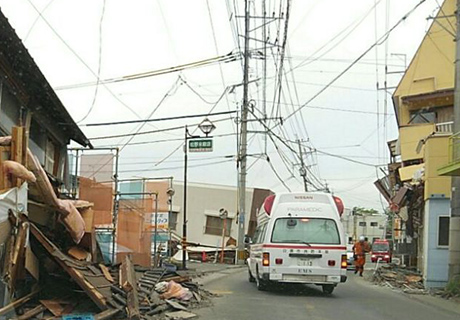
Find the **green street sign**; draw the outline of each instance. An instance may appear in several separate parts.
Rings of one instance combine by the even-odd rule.
[[[211,139],[200,139],[198,140],[190,140],[189,143],[189,151],[192,152],[212,152],[213,150],[213,140]]]

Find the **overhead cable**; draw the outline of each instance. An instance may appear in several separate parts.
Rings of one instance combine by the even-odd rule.
[[[403,22],[422,4],[427,0],[422,0],[417,4],[397,22],[383,35],[374,43],[367,49],[348,66],[328,83],[328,84],[319,91],[304,104],[295,111],[289,115],[284,119],[286,121],[298,112],[300,111],[325,91],[333,84],[338,80],[346,73],[360,60],[365,56],[375,47],[383,43],[388,37],[391,33],[393,31]],[[280,122],[274,126],[280,125]]]
[[[182,71],[188,69],[201,67],[218,63],[223,63],[236,61],[239,58],[240,54],[231,52],[229,54],[189,63],[176,66],[134,74],[119,77],[104,79],[99,81],[100,84],[110,84],[141,79],[151,77],[173,73]],[[60,86],[53,89],[57,91],[86,87],[91,86],[98,84],[96,82],[85,82],[87,83],[82,83]]]
[[[212,116],[230,114],[238,112],[235,110],[233,111],[228,111],[212,113],[201,114],[187,115],[178,116],[153,119],[132,120],[113,122],[94,123],[82,125],[80,126],[85,126],[89,127],[94,126],[107,126],[114,125],[129,124],[138,123],[153,122],[166,121],[182,119],[201,117]]]

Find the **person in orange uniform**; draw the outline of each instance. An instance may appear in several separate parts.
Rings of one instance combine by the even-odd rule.
[[[359,272],[359,274],[362,278],[363,274],[364,268],[366,258],[365,254],[370,251],[370,247],[364,236],[360,236],[359,241],[354,244],[353,249],[355,260],[355,274]]]

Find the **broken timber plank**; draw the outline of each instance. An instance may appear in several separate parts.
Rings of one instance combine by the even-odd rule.
[[[23,165],[24,165],[23,145],[24,139],[24,127],[20,127],[14,126],[12,128],[11,152],[11,160],[15,161]],[[17,178],[13,178],[13,186],[20,187],[22,183],[22,180]]]
[[[25,255],[26,243],[29,225],[26,221],[19,224],[18,233],[15,239],[15,244],[13,248],[11,266],[11,271],[9,285],[11,292],[14,292],[17,278],[22,272],[25,266],[24,259]]]
[[[33,317],[46,310],[46,309],[43,305],[39,304],[34,308],[29,310],[17,318],[17,320],[26,320]]]
[[[0,315],[3,315],[17,307],[27,302],[33,298],[39,291],[40,290],[36,289],[29,294],[21,298],[14,301],[0,309]]]
[[[166,303],[167,303],[175,309],[184,311],[188,311],[188,309],[184,306],[177,302],[171,300],[165,299]]]
[[[166,317],[169,319],[188,319],[196,317],[198,315],[188,312],[182,311],[179,311],[175,312],[170,312],[166,313]]]
[[[103,320],[110,319],[114,316],[119,312],[122,310],[120,309],[108,309],[94,316],[95,320]]]
[[[88,295],[95,304],[102,310],[107,310],[107,302],[105,297],[90,283],[89,283],[79,271],[67,265],[62,257],[66,257],[55,245],[51,243],[35,225],[31,223],[30,226],[30,230],[32,234],[41,244],[53,257],[55,260],[69,275]],[[27,219],[24,215],[20,217],[23,219]]]
[[[123,290],[127,293],[127,301],[128,319],[132,319],[136,320],[140,319],[139,303],[139,299],[137,289],[137,285],[136,276],[133,264],[130,257],[126,256],[121,266],[121,281]]]

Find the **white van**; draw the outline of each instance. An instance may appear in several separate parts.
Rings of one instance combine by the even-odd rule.
[[[338,284],[346,281],[347,260],[346,247],[346,238],[340,218],[339,208],[344,209],[340,199],[327,193],[284,193],[267,197],[258,215],[258,225],[254,236],[251,240],[250,251],[248,261],[249,281],[256,283],[259,290],[264,290],[269,284],[278,283],[297,283],[321,285],[324,293],[331,294]]]

